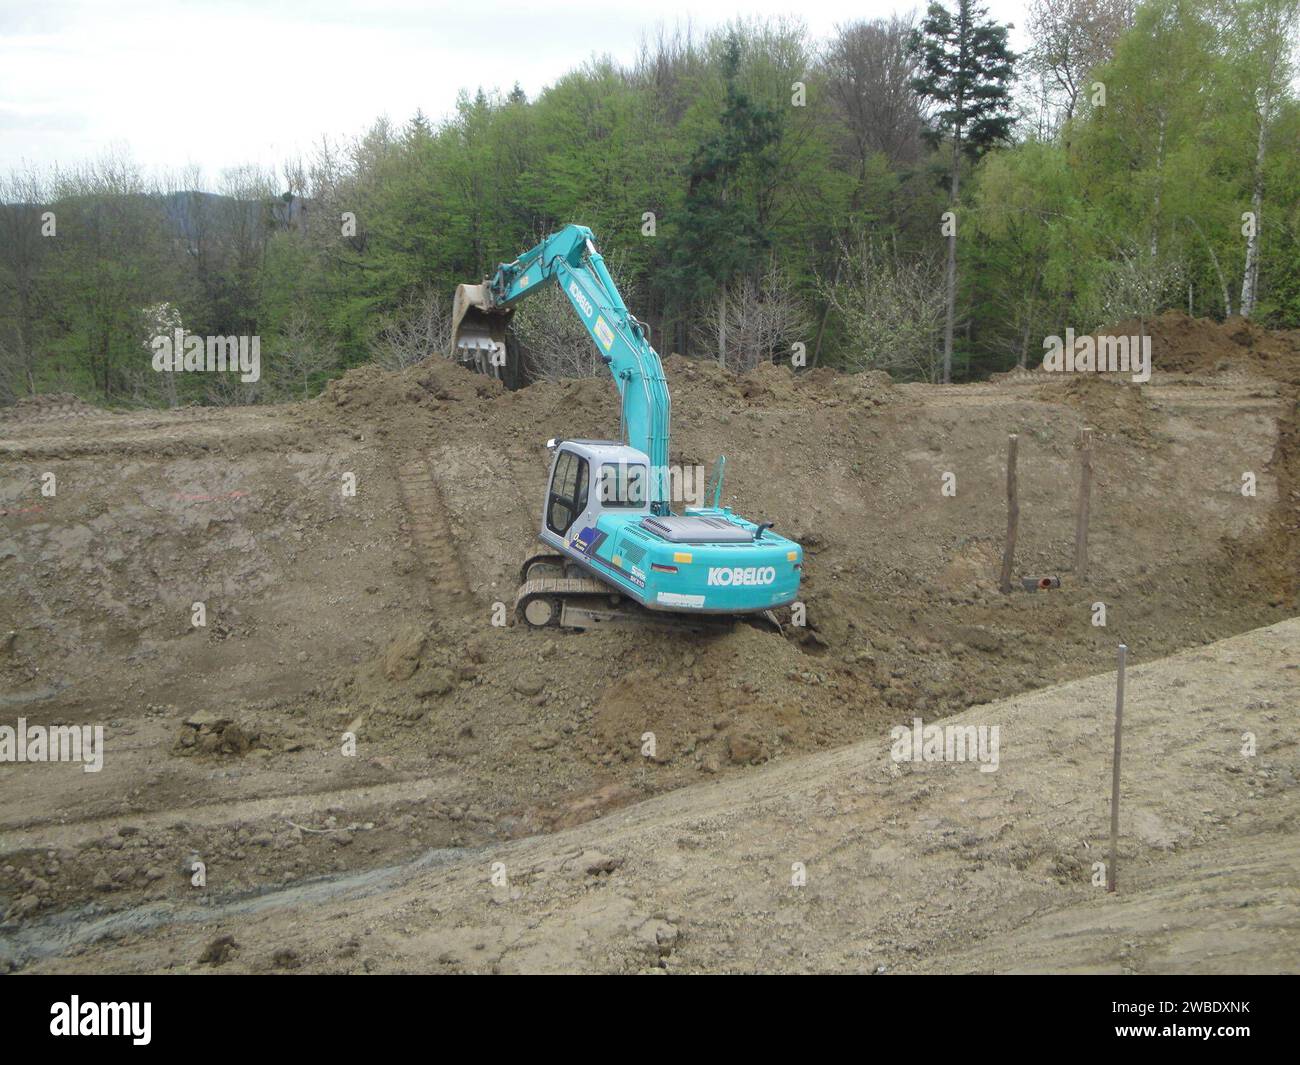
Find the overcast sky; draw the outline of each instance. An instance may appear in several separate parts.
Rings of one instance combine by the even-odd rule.
[[[324,135],[345,138],[362,132],[381,114],[401,124],[419,108],[434,119],[450,112],[460,88],[509,88],[517,80],[532,99],[542,88],[595,54],[631,61],[643,33],[688,20],[701,31],[738,16],[796,14],[821,39],[839,23],[920,8],[922,3],[836,0],[721,0],[690,4],[674,0],[510,0],[327,2],[205,0],[0,0],[0,174],[22,165],[73,164],[119,147],[147,169],[178,171],[193,163],[203,168],[205,186],[214,188],[223,169],[248,163],[268,167],[305,152]],[[1023,24],[1022,0],[985,0],[994,18]],[[1012,45],[1024,44],[1018,27]]]

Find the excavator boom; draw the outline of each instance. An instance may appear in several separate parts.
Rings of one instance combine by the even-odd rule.
[[[501,264],[492,277],[480,286],[460,285],[457,290],[454,343],[458,351],[483,343],[483,336],[504,346],[505,325],[515,306],[547,283],[555,281],[574,308],[614,378],[622,403],[622,421],[628,443],[650,456],[649,491],[652,510],[669,512],[668,454],[671,416],[670,398],[659,355],[649,342],[648,328],[628,311],[595,245],[592,232],[586,227],[570,224],[507,264]]]

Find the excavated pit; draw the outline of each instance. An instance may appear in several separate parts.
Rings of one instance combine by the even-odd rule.
[[[104,726],[105,768],[0,763],[0,909],[10,930],[66,912],[90,914],[191,900],[204,889],[229,895],[401,863],[436,848],[477,847],[572,826],[651,795],[858,740],[919,716],[931,721],[974,705],[1108,670],[1121,639],[1138,663],[1294,616],[1300,528],[1296,401],[1300,337],[1168,316],[1153,323],[1156,377],[1142,388],[1092,377],[1020,373],[982,384],[941,387],[768,367],[737,379],[709,363],[666,360],[674,402],[674,464],[707,466],[727,454],[726,504],[769,517],[807,549],[807,626],[780,635],[747,625],[709,637],[660,632],[540,633],[495,624],[513,598],[518,562],[533,549],[550,435],[617,436],[615,392],[606,379],[535,385],[516,392],[441,360],[395,372],[353,370],[314,402],[282,407],[107,413],[69,399],[25,403],[0,414],[0,724]],[[998,594],[1006,435],[1019,433],[1021,518],[1016,575],[1061,575],[1060,590]],[[1078,430],[1095,427],[1090,581],[1071,579]],[[193,859],[204,862],[208,888],[191,885]],[[1107,627],[1093,625],[1094,603],[1106,603]],[[1242,495],[1243,473],[1255,473],[1256,495]],[[941,494],[945,473],[956,475],[956,496]]]

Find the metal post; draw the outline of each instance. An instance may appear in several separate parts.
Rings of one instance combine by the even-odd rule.
[[[1092,477],[1092,427],[1085,427],[1080,430],[1078,445],[1081,455],[1081,464],[1078,503],[1076,517],[1074,570],[1077,582],[1083,583],[1088,579],[1088,560],[1087,543],[1090,505],[1090,492]]]
[[[1018,434],[1011,434],[1008,439],[1007,468],[1007,529],[999,587],[1002,594],[1009,594],[1011,590],[1011,573],[1017,537],[1019,510],[1017,486],[1017,454]]]
[[[1117,854],[1119,823],[1119,802],[1121,755],[1121,735],[1124,694],[1127,648],[1125,644],[1120,644],[1118,650],[1118,659],[1112,780],[1110,842],[1110,851],[1107,875],[1107,891],[1111,893],[1116,892],[1117,872]]]

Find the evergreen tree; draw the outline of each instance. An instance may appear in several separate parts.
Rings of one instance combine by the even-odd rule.
[[[734,32],[726,40],[722,58],[725,93],[718,131],[698,146],[687,167],[685,196],[671,268],[679,347],[685,349],[684,312],[693,305],[712,299],[725,300],[726,286],[738,273],[754,269],[770,242],[770,231],[753,190],[766,184],[776,166],[775,145],[779,136],[778,116],[772,109],[753,100],[739,85],[740,43]]]
[[[949,205],[955,216],[959,199],[962,156],[977,157],[995,145],[1009,139],[1012,122],[1010,88],[1014,75],[1014,56],[1007,46],[1007,27],[987,19],[987,10],[970,0],[958,0],[955,15],[937,1],[930,4],[925,18],[913,38],[913,48],[921,64],[921,73],[912,83],[918,93],[937,107],[932,116],[931,136],[937,140],[946,134],[951,144]],[[950,382],[957,281],[956,224],[949,226],[946,275],[947,297],[944,342],[944,383]]]

